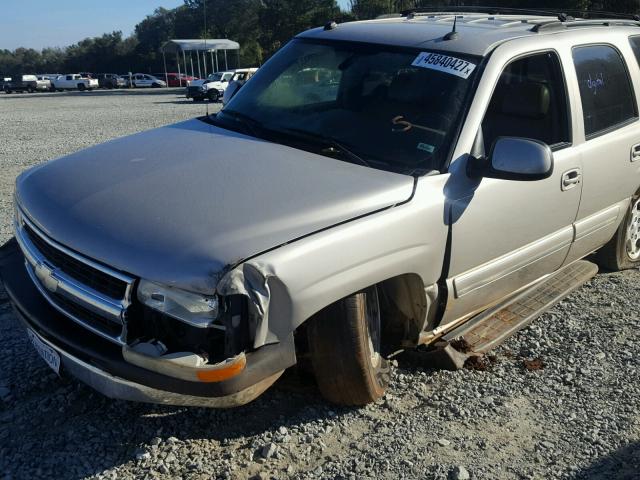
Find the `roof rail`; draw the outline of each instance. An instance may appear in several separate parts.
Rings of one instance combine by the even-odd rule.
[[[595,26],[640,26],[640,21],[632,20],[612,19],[592,20],[573,19],[564,21],[560,20],[556,21],[542,22],[535,25],[531,30],[534,32],[544,32],[555,31],[569,28]]]
[[[447,12],[454,13],[458,12],[471,13],[485,13],[494,15],[505,14],[537,15],[542,16],[552,16],[557,17],[563,15],[569,18],[569,15],[586,19],[608,18],[611,19],[622,19],[640,21],[640,15],[624,14],[619,13],[595,10],[590,11],[586,10],[557,9],[551,8],[540,9],[520,8],[489,6],[485,7],[469,5],[469,6],[427,7],[422,7],[405,10],[401,12],[401,16],[408,17],[418,14],[425,13],[440,13]]]

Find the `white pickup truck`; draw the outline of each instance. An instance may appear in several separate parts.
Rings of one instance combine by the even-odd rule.
[[[215,102],[222,98],[229,84],[233,82],[246,82],[257,70],[257,68],[245,68],[219,72],[211,74],[206,78],[192,81],[186,89],[186,98],[191,98],[195,101],[201,101],[207,98],[211,101]]]
[[[90,90],[98,88],[99,84],[97,79],[83,77],[79,74],[68,74],[64,75],[61,75],[51,80],[51,91],[60,90],[70,90],[77,89],[81,91]]]

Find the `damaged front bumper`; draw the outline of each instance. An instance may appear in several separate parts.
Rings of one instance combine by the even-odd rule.
[[[0,248],[0,274],[6,291],[19,319],[46,345],[51,348],[60,356],[61,374],[70,374],[107,396],[112,398],[153,403],[226,408],[246,404],[262,393],[277,380],[284,370],[296,363],[293,334],[277,343],[269,344],[229,360],[225,367],[239,369],[234,375],[217,377],[209,381],[190,380],[188,376],[175,374],[175,364],[167,370],[163,361],[137,354],[128,347],[123,348],[85,329],[52,307],[40,293],[27,273],[24,258],[14,239]]]

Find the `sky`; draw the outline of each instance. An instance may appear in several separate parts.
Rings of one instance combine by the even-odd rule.
[[[0,20],[0,49],[12,50],[20,46],[38,49],[45,47],[63,47],[77,42],[87,37],[99,36],[104,33],[121,30],[126,37],[133,32],[134,27],[147,15],[153,13],[156,7],[172,8],[184,4],[183,0],[90,0],[86,1],[70,0],[3,0],[8,3],[1,9]],[[349,0],[337,0],[344,9],[348,6]]]

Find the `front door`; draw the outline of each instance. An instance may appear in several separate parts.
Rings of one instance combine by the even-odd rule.
[[[475,147],[489,154],[497,138],[506,136],[536,139],[551,146],[554,157],[554,170],[550,178],[534,181],[512,181],[486,178],[471,181],[459,161],[452,165],[451,184],[445,192],[450,205],[451,251],[447,282],[449,292],[447,308],[441,326],[483,310],[562,266],[573,240],[573,225],[579,206],[582,184],[580,180],[581,168],[580,160],[572,143],[566,85],[558,55],[552,50],[514,59],[504,68],[495,87],[482,122]]]

